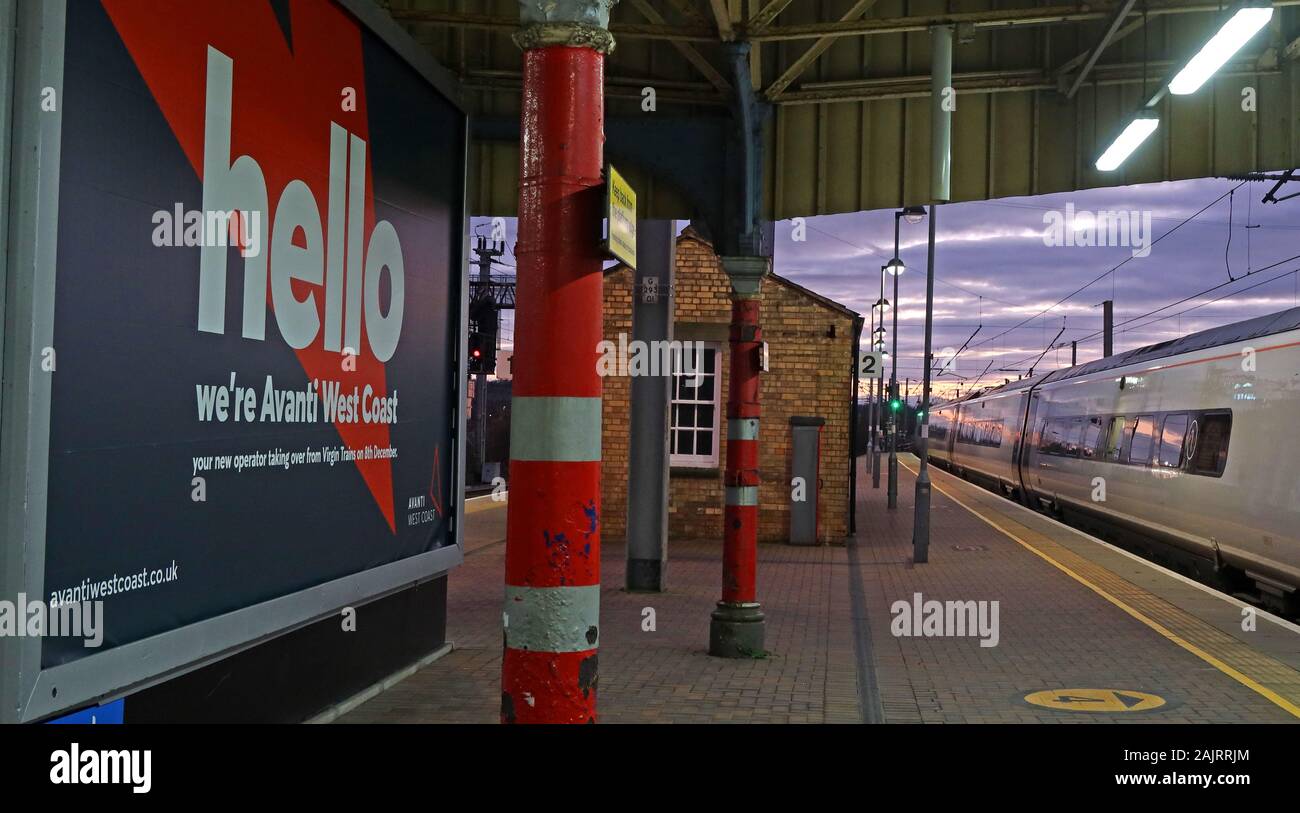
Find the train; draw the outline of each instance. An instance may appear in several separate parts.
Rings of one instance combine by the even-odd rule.
[[[1030,377],[935,406],[928,417],[927,458],[937,466],[1232,593],[1245,593],[1271,608],[1294,617],[1300,609],[1300,399],[1300,311],[1297,307]]]

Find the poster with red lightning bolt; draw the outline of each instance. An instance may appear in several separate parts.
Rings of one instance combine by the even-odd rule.
[[[464,172],[464,114],[383,40],[329,0],[79,0],[67,4],[62,88],[54,344],[44,582],[47,601],[104,601],[104,648],[116,647],[449,546],[457,398],[454,348],[459,339]],[[56,666],[92,654],[77,641],[50,638],[42,648],[42,666]]]

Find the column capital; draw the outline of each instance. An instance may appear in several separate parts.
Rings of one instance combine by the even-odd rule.
[[[760,256],[724,256],[720,258],[723,268],[731,283],[733,296],[740,298],[756,298],[761,294],[761,282],[771,271],[771,258]]]
[[[521,30],[514,34],[513,39],[517,46],[524,50],[553,46],[588,47],[604,55],[612,52],[615,45],[614,38],[608,30],[610,10],[619,0],[519,0]]]

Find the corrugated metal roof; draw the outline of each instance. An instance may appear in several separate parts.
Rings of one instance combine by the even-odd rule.
[[[755,10],[759,4],[731,4],[736,39],[750,42],[753,82],[776,109],[765,130],[764,215],[774,219],[895,207],[929,202],[929,24],[956,16],[972,24],[954,50],[953,202],[1289,168],[1300,162],[1300,127],[1297,116],[1300,63],[1288,56],[1285,46],[1300,34],[1300,11],[1293,0],[1278,0],[1274,23],[1198,93],[1160,102],[1162,121],[1157,133],[1117,172],[1098,173],[1092,162],[1162,76],[1197,50],[1216,25],[1217,3],[1153,0],[1135,7],[1118,39],[1110,44],[1072,98],[1064,93],[1120,4],[1111,0],[1050,6],[1070,13],[1045,16],[1040,0],[878,1],[845,21],[858,0],[803,0],[763,5],[780,13],[764,19]],[[606,62],[606,118],[657,124],[727,115],[727,95],[714,83],[725,71],[723,37],[714,17],[716,4],[694,0],[649,3],[626,1],[614,6],[611,19],[618,46]],[[401,0],[389,12],[465,83],[465,100],[476,117],[518,120],[521,54],[509,39],[519,22],[516,0]],[[518,144],[501,140],[472,143],[473,215],[514,215],[518,196]],[[619,163],[636,190],[641,217],[688,219],[695,215],[687,196],[650,164]],[[642,109],[645,88],[656,90],[657,110]],[[1243,108],[1245,89],[1253,90],[1254,109]]]

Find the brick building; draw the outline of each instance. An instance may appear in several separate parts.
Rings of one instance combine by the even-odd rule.
[[[855,330],[861,330],[861,317],[850,309],[774,274],[764,280],[761,325],[769,350],[769,370],[761,376],[762,414],[760,436],[760,542],[781,542],[789,540],[791,483],[791,417],[823,417],[819,468],[822,485],[818,501],[818,542],[840,543],[847,536],[850,507],[849,445]],[[722,540],[726,443],[726,404],[729,366],[728,328],[731,316],[730,285],[712,246],[690,227],[679,236],[676,249],[674,341],[704,342],[703,384],[689,393],[677,386],[671,411],[669,538]],[[602,448],[602,536],[611,540],[626,537],[630,378],[613,376],[604,378]],[[606,271],[604,299],[605,338],[617,344],[619,334],[632,335],[633,276],[630,269],[620,264]]]

